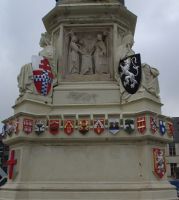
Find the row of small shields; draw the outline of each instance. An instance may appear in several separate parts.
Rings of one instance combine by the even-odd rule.
[[[121,130],[120,121],[119,119],[109,119],[109,126],[108,128],[110,133],[114,134],[114,135],[118,133]],[[105,130],[105,119],[96,119],[98,120],[94,120],[93,128],[95,133],[99,135],[103,133]],[[84,135],[87,134],[90,130],[90,120],[79,120],[78,129],[80,133]],[[64,131],[67,135],[71,135],[74,131],[75,127],[75,121],[73,120],[65,120],[64,123]],[[50,120],[49,123],[49,129],[51,134],[58,134],[60,125],[60,121],[58,120]],[[134,124],[134,120],[132,119],[128,119],[126,120],[125,121],[124,130],[129,133],[132,133],[135,129]],[[23,128],[25,133],[31,133],[33,128],[33,122],[28,120],[25,120],[24,122],[24,126]],[[44,122],[43,123],[40,119],[35,125],[35,132],[40,134],[41,133],[45,131],[45,127]]]
[[[123,129],[124,130],[128,133],[131,134],[135,131],[135,126],[140,134],[145,134],[148,124],[146,116],[140,116],[136,118],[136,120],[132,118],[121,120],[118,118],[110,118],[108,121],[104,119],[96,119],[92,121],[87,119],[75,120],[68,119],[64,120],[63,121],[58,119],[44,120],[38,119],[40,120],[35,120],[27,118],[23,118],[23,130],[26,134],[30,134],[34,131],[39,135],[46,131],[48,129],[50,133],[54,135],[58,134],[63,123],[63,128],[64,132],[68,135],[71,135],[74,131],[77,128],[81,134],[86,135],[92,128],[97,135],[101,134],[105,131],[106,127],[109,131],[109,132],[115,135]],[[151,130],[152,134],[156,134],[159,131],[162,136],[167,132],[170,137],[172,137],[174,132],[174,130],[173,123],[169,121],[167,123],[163,120],[151,115],[150,118],[150,132]],[[20,125],[18,120],[13,120],[10,122],[5,124],[3,128],[3,135],[7,135],[11,136],[12,134],[13,133],[18,134]]]

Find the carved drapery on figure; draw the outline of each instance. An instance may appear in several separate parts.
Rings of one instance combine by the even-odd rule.
[[[84,40],[80,40],[80,43],[82,52],[81,59],[80,74],[84,75],[88,75],[93,74],[93,65],[92,58],[93,48],[89,45],[87,41],[83,39]]]
[[[152,67],[147,64],[143,64],[142,66],[143,70],[143,76],[142,87],[148,92],[153,95],[157,97],[159,97],[159,93],[160,93],[158,77],[159,76],[159,72],[156,68]]]
[[[104,73],[108,74],[106,56],[107,51],[105,41],[104,43],[102,34],[98,34],[97,36],[97,40],[94,47],[95,47],[94,56],[95,72],[95,73],[99,74]]]
[[[78,40],[77,36],[73,35],[71,38],[70,44],[69,47],[69,73],[72,74],[79,74],[80,59],[79,57],[82,52],[81,52],[79,44],[78,43],[77,44]]]
[[[50,63],[51,66],[54,66],[54,49],[51,42],[51,38],[49,34],[46,32],[41,34],[41,38],[39,44],[41,48],[43,48],[39,53],[39,55],[44,57],[48,59]]]
[[[159,98],[160,89],[159,88],[158,78],[159,72],[157,69],[150,66],[146,64],[142,64],[142,80],[140,88],[138,92],[139,93],[141,93],[145,91],[158,98]],[[128,56],[134,55],[135,53],[132,49],[132,48],[134,41],[133,36],[130,32],[129,34],[125,35],[122,40],[122,44],[118,47],[117,54],[117,63],[121,62],[119,61],[121,60]],[[122,85],[120,81],[120,78],[118,73],[118,69],[115,69],[115,78],[118,83],[120,86],[120,88],[122,96],[122,100],[129,101],[130,101],[130,99],[131,95],[126,92]]]
[[[32,65],[30,62],[29,64],[25,64],[25,65],[21,67],[20,73],[17,78],[18,82],[18,85],[20,96],[24,95],[24,93],[32,93],[34,92],[33,81]]]
[[[72,32],[72,31],[67,34],[66,39],[66,45],[65,43],[67,54],[67,64],[68,68],[67,73],[70,74],[88,75],[101,74],[108,74],[109,72],[109,67],[108,63],[109,59],[108,55],[107,42],[108,36],[106,32],[94,32],[90,33],[84,32]]]

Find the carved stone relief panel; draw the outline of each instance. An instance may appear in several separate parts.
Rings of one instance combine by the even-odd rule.
[[[112,54],[112,27],[87,27],[64,27],[64,42],[63,46],[64,54],[63,52],[65,71],[65,76],[64,80],[71,81],[106,80],[110,80],[112,76],[113,71]]]

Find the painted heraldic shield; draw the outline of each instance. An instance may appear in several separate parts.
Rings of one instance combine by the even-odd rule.
[[[116,134],[120,131],[120,126],[119,119],[118,118],[114,119],[116,118],[112,118],[110,119],[109,120],[109,132],[115,135]]]
[[[174,134],[174,127],[172,122],[168,122],[167,125],[167,131],[169,136],[172,137]]]
[[[153,149],[154,168],[154,174],[159,178],[161,178],[165,175],[166,171],[166,166],[165,157],[165,153],[164,149],[154,148]]]
[[[67,135],[71,135],[74,131],[74,124],[75,124],[74,120],[64,120],[64,131]]]
[[[141,117],[137,117],[137,128],[139,133],[144,134],[146,130],[146,117],[144,116],[139,116]]]
[[[89,120],[80,120],[79,123],[79,132],[83,134],[84,135],[89,132]]]
[[[157,121],[156,117],[152,116],[150,116],[150,127],[153,134],[155,134],[157,131]]]
[[[48,59],[45,58],[40,56],[33,56],[32,58],[33,76],[35,86],[38,93],[44,96],[48,95],[48,94],[52,88],[53,80],[53,75],[51,67],[49,63]]]
[[[121,80],[123,86],[128,93],[132,94],[136,93],[139,88],[141,81],[141,76],[142,72],[141,67],[141,61],[140,54],[134,54],[134,55],[126,57],[126,58],[120,61],[119,65],[118,70]]]
[[[134,124],[134,120],[132,119],[125,119],[124,125],[124,129],[127,133],[132,134],[130,133],[134,132],[135,129]]]
[[[59,124],[60,124],[59,120],[52,119],[54,120],[49,120],[49,129],[50,133],[54,135],[58,134],[59,130]]]
[[[46,122],[43,120],[36,120],[35,125],[35,133],[38,135],[43,134],[41,133],[45,132],[46,126]]]
[[[24,120],[23,118],[23,130],[26,134],[30,134],[32,132],[33,128],[33,121],[34,120],[30,119],[25,118]]]
[[[104,133],[105,127],[104,125],[105,121],[104,119],[96,119],[98,120],[94,120],[94,130],[99,136],[103,131]]]
[[[161,135],[164,135],[166,132],[166,125],[164,121],[163,120],[159,120],[159,127]]]

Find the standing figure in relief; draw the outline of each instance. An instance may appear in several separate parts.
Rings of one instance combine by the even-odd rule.
[[[102,34],[97,34],[97,39],[96,43],[94,47],[94,58],[95,70],[95,74],[102,74],[102,73],[106,74],[108,73],[107,68],[107,60],[106,55],[107,57],[107,51],[106,46],[103,40]]]
[[[79,74],[79,68],[80,64],[79,57],[79,53],[83,54],[82,53],[80,49],[78,44],[77,43],[78,40],[76,36],[74,34],[71,39],[70,45],[69,48],[69,73],[72,74]]]
[[[89,45],[85,44],[85,41],[83,40],[80,41],[80,46],[81,46],[80,48],[82,52],[81,61],[81,65],[80,74],[84,75],[88,75],[93,74],[93,69],[92,56],[93,48],[90,48]]]

